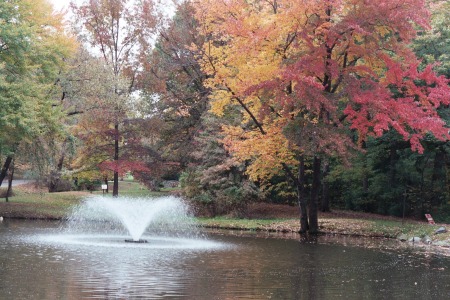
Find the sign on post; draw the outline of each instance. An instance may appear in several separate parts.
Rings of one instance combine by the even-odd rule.
[[[102,188],[103,193],[105,193],[105,192],[108,188],[107,184],[102,184],[101,188]]]
[[[431,215],[429,214],[425,214],[425,216],[427,219],[429,224],[435,224],[435,223]]]

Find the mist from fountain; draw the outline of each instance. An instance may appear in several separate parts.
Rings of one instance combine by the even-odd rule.
[[[88,198],[80,205],[73,210],[64,229],[68,232],[107,234],[123,234],[131,236],[133,242],[143,241],[142,236],[147,232],[159,235],[191,235],[196,232],[195,224],[189,214],[188,206],[179,198],[172,196],[153,198],[144,198],[122,197],[115,198],[100,196],[94,196]]]

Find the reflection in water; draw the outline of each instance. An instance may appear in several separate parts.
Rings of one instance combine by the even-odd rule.
[[[321,237],[316,241],[233,236],[216,233],[211,236],[209,241],[193,240],[186,243],[158,237],[149,237],[149,245],[131,245],[123,243],[120,236],[112,241],[100,237],[93,241],[81,236],[66,237],[67,241],[61,241],[54,223],[8,221],[0,224],[0,291],[1,299],[229,299],[425,299],[445,299],[450,297],[450,281],[449,258],[432,254],[414,253],[409,250],[390,250],[381,245],[381,240],[370,240],[364,244],[378,249],[371,249],[334,244]],[[344,239],[344,243],[350,243],[350,239]]]

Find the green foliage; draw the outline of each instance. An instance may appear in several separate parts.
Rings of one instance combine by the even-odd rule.
[[[65,60],[69,57],[76,46],[74,40],[65,33],[62,23],[62,15],[53,13],[51,4],[44,0],[12,0],[0,2],[0,108],[0,156],[15,157],[18,165],[26,165],[33,169],[33,173],[43,176],[53,156],[55,147],[62,132],[61,115],[61,108],[59,104],[60,90],[57,81],[59,74],[65,67]]]
[[[379,139],[372,139],[367,142],[365,152],[358,155],[352,161],[352,166],[348,169],[342,165],[335,166],[328,179],[331,185],[335,200],[333,203],[335,207],[398,216],[406,215],[422,218],[425,213],[430,213],[445,204],[449,200],[448,181],[448,172],[450,149],[445,143],[438,142],[430,138],[424,143],[425,149],[424,154],[419,154],[410,150],[409,145],[393,132],[389,132]]]
[[[92,179],[85,177],[81,177],[77,178],[74,184],[76,189],[80,190],[84,190],[93,191],[100,188],[100,187],[102,183],[100,180],[96,179]]]
[[[207,184],[204,177],[199,172],[193,171],[186,171],[181,174],[180,179],[183,195],[190,199],[204,210],[209,211],[206,213],[214,216],[231,213],[242,218],[246,213],[246,206],[252,201],[256,201],[260,196],[259,192],[256,186],[250,182],[245,180],[232,180],[231,176],[214,178],[215,184]]]
[[[203,119],[204,129],[196,139],[197,146],[197,150],[191,153],[191,160],[196,163],[181,174],[180,179],[183,194],[208,210],[210,215],[233,213],[239,216],[245,215],[245,210],[248,203],[262,197],[256,185],[249,181],[245,174],[245,165],[235,160],[224,148],[220,142],[221,136],[218,129],[220,125],[219,120],[215,117],[209,115]]]
[[[270,180],[270,184],[268,184],[268,188],[266,192],[267,194],[266,199],[272,203],[283,204],[291,204],[289,205],[297,204],[297,199],[296,192],[294,186],[290,182],[286,180],[286,177],[278,176],[274,175]]]
[[[432,216],[435,221],[439,223],[444,223],[449,224],[450,222],[450,203],[448,202],[446,203],[444,203],[436,209]]]
[[[413,48],[416,53],[422,60],[423,65],[432,63],[436,63],[435,70],[439,73],[450,79],[450,3],[447,1],[438,0],[436,1],[429,1],[430,9],[432,13],[431,29],[420,32],[413,44]]]
[[[187,170],[183,172],[182,172],[180,176],[180,185],[183,190],[183,194],[187,197],[192,199],[196,197],[200,203],[208,203],[212,201],[212,200],[205,195],[201,195],[200,179],[199,181],[200,174],[197,173],[193,170]]]
[[[443,221],[450,219],[450,212],[447,204],[450,196],[448,179],[450,162],[450,146],[448,142],[440,142],[430,136],[426,136],[423,142],[425,150],[422,155],[411,151],[408,144],[396,133],[389,131],[380,138],[368,140],[364,152],[354,156],[351,160],[351,167],[335,164],[333,170],[328,178],[335,207],[400,216],[404,215],[423,219],[423,214],[433,212],[437,219]],[[414,51],[422,60],[423,65],[436,62],[435,68],[439,73],[448,77],[450,73],[449,44],[450,33],[449,29],[450,11],[448,1],[434,1],[429,3],[432,11],[431,31],[421,31],[413,44]],[[448,108],[439,109],[439,114],[448,125],[450,120]]]

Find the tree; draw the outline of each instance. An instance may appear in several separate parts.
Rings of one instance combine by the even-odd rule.
[[[149,50],[151,38],[159,25],[156,13],[156,7],[152,1],[146,0],[135,1],[125,0],[108,0],[104,1],[86,1],[78,7],[75,3],[70,4],[76,18],[74,24],[79,24],[78,33],[83,42],[95,48],[109,68],[109,71],[116,79],[110,88],[115,94],[114,98],[129,97],[133,91],[138,73],[141,68],[142,59]],[[124,119],[118,105],[117,112],[111,115],[110,123],[113,124],[114,152],[113,160],[115,165],[113,169],[114,177],[113,195],[118,196],[119,163],[120,157],[119,149],[121,136],[119,128]],[[128,86],[124,88],[115,84],[120,81],[120,77],[129,79]]]
[[[160,158],[152,163],[159,162],[158,169],[163,171],[161,175],[169,175],[176,176],[173,171],[181,172],[180,178],[184,194],[202,206],[207,207],[212,214],[227,212],[234,212],[242,215],[249,199],[256,195],[257,188],[248,182],[243,173],[245,166],[232,159],[219,140],[222,136],[219,130],[221,124],[218,118],[207,113],[209,89],[204,86],[205,75],[196,59],[200,54],[205,38],[198,30],[198,24],[193,15],[193,7],[189,1],[178,4],[176,13],[166,28],[161,29],[157,42],[148,63],[148,72],[143,79],[143,88],[148,96],[149,112],[153,119],[159,119],[164,125],[160,127],[158,141],[153,148],[160,154]]]
[[[434,64],[434,69],[440,74],[444,75],[448,78],[450,78],[450,46],[448,42],[450,35],[450,3],[446,1],[437,0],[439,1],[428,1],[428,5],[431,13],[431,29],[427,30],[419,31],[412,45],[416,54],[422,61],[422,65],[425,66],[430,64]]]
[[[6,172],[20,143],[32,143],[35,138],[41,136],[55,134],[59,131],[58,118],[59,109],[54,107],[54,102],[57,91],[54,84],[58,75],[64,64],[64,59],[70,56],[76,45],[73,39],[64,32],[62,15],[54,13],[50,4],[44,0],[33,1],[25,0],[14,0],[0,2],[0,91],[0,101],[2,109],[0,113],[0,155],[7,155],[2,169]],[[0,178],[0,184],[3,179],[3,174]]]
[[[76,159],[69,163],[70,173],[77,176],[79,180],[85,179],[89,181],[103,181],[107,182],[113,173],[117,172],[120,177],[129,171],[144,171],[144,165],[138,161],[143,157],[139,153],[139,145],[141,140],[135,132],[143,132],[142,126],[136,126],[137,121],[133,117],[131,101],[128,93],[117,94],[115,89],[128,89],[129,83],[127,79],[117,77],[109,71],[109,67],[105,64],[103,59],[94,57],[85,50],[80,49],[78,55],[71,63],[72,67],[68,73],[61,77],[61,84],[64,89],[64,98],[73,105],[67,107],[68,142],[76,143]],[[122,128],[120,137],[116,136],[111,120],[120,120]],[[114,162],[114,143],[117,139],[121,149],[121,158]]]
[[[191,164],[183,171],[180,180],[184,195],[196,201],[199,206],[207,209],[210,215],[229,213],[242,217],[246,215],[247,204],[257,199],[261,199],[261,194],[257,186],[251,182],[245,174],[246,167],[245,163],[241,162],[231,155],[224,146],[222,140],[224,136],[219,129],[225,121],[212,114],[204,114],[202,122],[202,129],[195,138],[197,148],[190,155]]]
[[[283,126],[281,132],[298,151],[299,176],[295,176],[290,167],[281,161],[284,170],[297,185],[300,195],[304,185],[302,165],[306,156],[312,161],[313,176],[309,209],[309,224],[304,220],[306,207],[299,195],[299,201],[302,212],[301,231],[318,232],[317,205],[322,159],[335,156],[346,157],[346,148],[351,145],[351,139],[345,129],[349,128],[357,133],[357,145],[361,145],[369,136],[380,136],[391,128],[400,133],[402,138],[409,141],[412,149],[421,153],[424,149],[419,141],[430,133],[440,140],[447,140],[449,136],[445,123],[438,115],[437,108],[450,103],[450,91],[446,78],[435,75],[430,65],[422,71],[418,70],[419,62],[408,46],[416,33],[415,26],[428,27],[428,14],[421,0],[403,1],[387,0],[380,3],[361,1],[197,1],[197,18],[202,24],[203,34],[211,39],[203,47],[202,68],[210,77],[206,83],[213,89],[212,102],[212,111],[219,114],[226,106],[237,105],[242,108],[242,127],[260,132],[252,136],[257,139],[264,139],[272,126]],[[249,136],[238,136],[248,140]]]
[[[160,144],[162,156],[171,161],[179,162],[182,167],[186,167],[189,162],[190,154],[195,148],[195,137],[202,128],[201,118],[208,108],[207,98],[209,91],[203,85],[206,75],[200,70],[200,66],[196,59],[199,53],[191,45],[196,45],[197,50],[202,48],[204,37],[199,34],[197,30],[198,25],[193,15],[193,6],[187,1],[179,5],[173,18],[166,27],[161,29],[154,49],[145,65],[145,72],[139,83],[147,98],[147,111],[149,115],[164,121],[164,125],[160,129]]]

